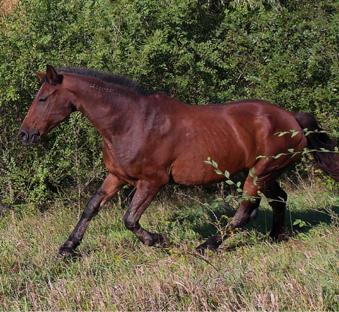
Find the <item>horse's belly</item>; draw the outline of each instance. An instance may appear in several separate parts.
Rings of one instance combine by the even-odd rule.
[[[214,182],[221,181],[225,178],[212,172],[208,172],[197,170],[195,169],[197,168],[182,167],[178,167],[173,169],[171,173],[172,178],[175,183],[186,185],[197,185],[206,184],[210,182]]]
[[[173,164],[171,168],[171,176],[175,183],[189,185],[194,185],[205,184],[207,183],[221,181],[225,179],[225,175],[216,173],[216,169],[211,164],[207,162],[209,157],[209,156],[203,157],[199,155],[187,154],[183,156],[178,158]],[[244,168],[243,162],[238,159],[235,159],[229,155],[219,155],[217,156],[210,156],[211,160],[215,161],[217,163],[217,167],[222,173],[226,170],[231,173],[234,173]]]

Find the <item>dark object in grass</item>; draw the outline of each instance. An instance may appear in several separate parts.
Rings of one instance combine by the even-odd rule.
[[[226,105],[188,105],[178,100],[162,94],[147,94],[135,83],[125,78],[86,69],[66,68],[59,71],[48,65],[46,73],[36,73],[42,84],[22,124],[19,135],[22,142],[26,144],[38,142],[40,137],[45,134],[64,120],[74,111],[79,111],[85,115],[102,136],[104,141],[104,163],[109,173],[102,185],[89,201],[77,225],[67,240],[60,248],[60,255],[73,256],[75,249],[79,244],[91,219],[97,214],[102,206],[125,184],[134,185],[136,190],[131,203],[123,219],[126,226],[145,244],[151,246],[156,245],[164,247],[168,245],[168,240],[161,234],[150,232],[141,227],[139,221],[143,213],[160,189],[171,180],[179,184],[191,185],[204,184],[223,180],[224,176],[215,172],[205,161],[209,158],[218,163],[218,169],[232,174],[244,169],[250,170],[244,184],[243,191],[248,197],[243,199],[234,217],[228,226],[230,231],[245,226],[260,204],[259,191],[269,198],[273,211],[272,238],[278,238],[283,233],[287,194],[281,188],[276,180],[282,171],[292,163],[296,162],[305,148],[325,149],[334,148],[336,143],[330,139],[326,133],[317,132],[320,128],[312,115],[307,113],[291,113],[268,102],[259,100],[247,100],[231,102]],[[336,152],[314,152],[318,165],[338,182],[339,179],[339,156]],[[207,248],[216,250],[224,238],[217,235],[210,238],[197,248],[202,252]],[[309,136],[304,135],[303,128],[315,131]],[[291,135],[279,135],[284,132]]]
[[[9,206],[5,205],[0,202],[0,216],[2,216],[9,208]]]

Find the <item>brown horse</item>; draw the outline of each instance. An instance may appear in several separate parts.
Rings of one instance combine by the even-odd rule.
[[[306,137],[303,132],[303,128],[316,130],[320,128],[312,115],[304,113],[291,113],[267,102],[258,100],[249,100],[233,102],[226,105],[188,105],[166,95],[145,93],[134,83],[124,78],[85,69],[66,68],[57,71],[51,66],[47,66],[47,73],[36,73],[42,84],[21,126],[20,137],[23,143],[36,143],[41,135],[45,134],[76,110],[84,114],[103,137],[104,144],[103,148],[104,162],[109,174],[101,186],[89,201],[78,223],[67,240],[60,248],[59,253],[64,256],[72,255],[82,239],[89,222],[106,202],[125,184],[134,185],[136,190],[130,205],[123,219],[125,224],[144,244],[165,246],[168,242],[164,235],[147,231],[140,225],[139,221],[143,213],[160,189],[171,180],[179,184],[192,185],[203,184],[224,179],[205,162],[209,157],[217,162],[220,170],[228,170],[231,174],[240,170],[254,168],[256,177],[249,175],[244,184],[243,193],[255,199],[244,199],[228,227],[233,229],[245,226],[257,210],[260,200],[259,191],[269,198],[274,199],[270,203],[273,209],[273,220],[271,236],[276,239],[283,231],[284,216],[287,196],[276,181],[283,169],[298,159],[300,155],[282,155],[278,157],[257,158],[261,155],[274,156],[292,149],[297,153],[303,151],[304,147],[333,149],[336,143],[325,134],[316,131]],[[322,169],[338,181],[339,177],[339,159],[337,153],[323,153],[315,152],[315,157]],[[215,249],[221,244],[223,237],[217,235],[210,238],[197,248],[201,251],[207,248]],[[294,136],[288,135],[278,136],[277,131],[295,131]]]

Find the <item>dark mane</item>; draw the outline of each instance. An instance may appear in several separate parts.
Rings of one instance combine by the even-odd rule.
[[[128,88],[141,95],[148,95],[152,92],[147,91],[136,82],[123,76],[118,75],[100,71],[85,68],[67,67],[61,67],[63,68],[58,68],[58,72],[59,71],[67,73],[73,73],[79,75],[91,77],[101,80],[108,83],[117,84],[124,86]]]

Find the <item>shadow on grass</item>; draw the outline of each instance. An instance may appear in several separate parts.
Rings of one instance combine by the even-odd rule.
[[[285,222],[286,230],[291,233],[291,236],[293,236],[300,232],[307,233],[311,228],[323,223],[328,225],[332,223],[332,219],[331,214],[339,216],[339,206],[334,205],[329,207],[323,207],[316,210],[315,209],[295,210],[286,210]],[[272,217],[272,210],[267,208],[261,210],[258,215],[258,218],[247,227],[250,229],[254,229],[264,234],[270,231],[271,227]],[[293,226],[293,223],[297,220],[301,220],[306,224],[303,227]]]
[[[216,234],[218,231],[217,227],[225,227],[228,219],[233,217],[235,213],[235,210],[227,205],[221,205],[212,211],[205,211],[204,215],[208,217],[202,219],[202,214],[191,212],[184,215],[175,215],[170,219],[179,221],[184,220],[183,226],[191,228],[194,232],[198,233],[201,238],[204,239]],[[301,210],[287,210],[285,218],[286,231],[291,234],[288,236],[293,236],[301,232],[306,233],[314,227],[322,223],[330,225],[333,222],[331,214],[339,217],[339,206],[335,205],[328,207],[321,207],[316,210],[315,209]],[[264,235],[268,234],[271,230],[272,216],[272,210],[269,208],[261,207],[256,219],[250,222],[246,227],[247,230],[254,230]],[[305,225],[301,227],[292,225],[297,220],[304,221]],[[205,208],[201,206],[200,210]]]

